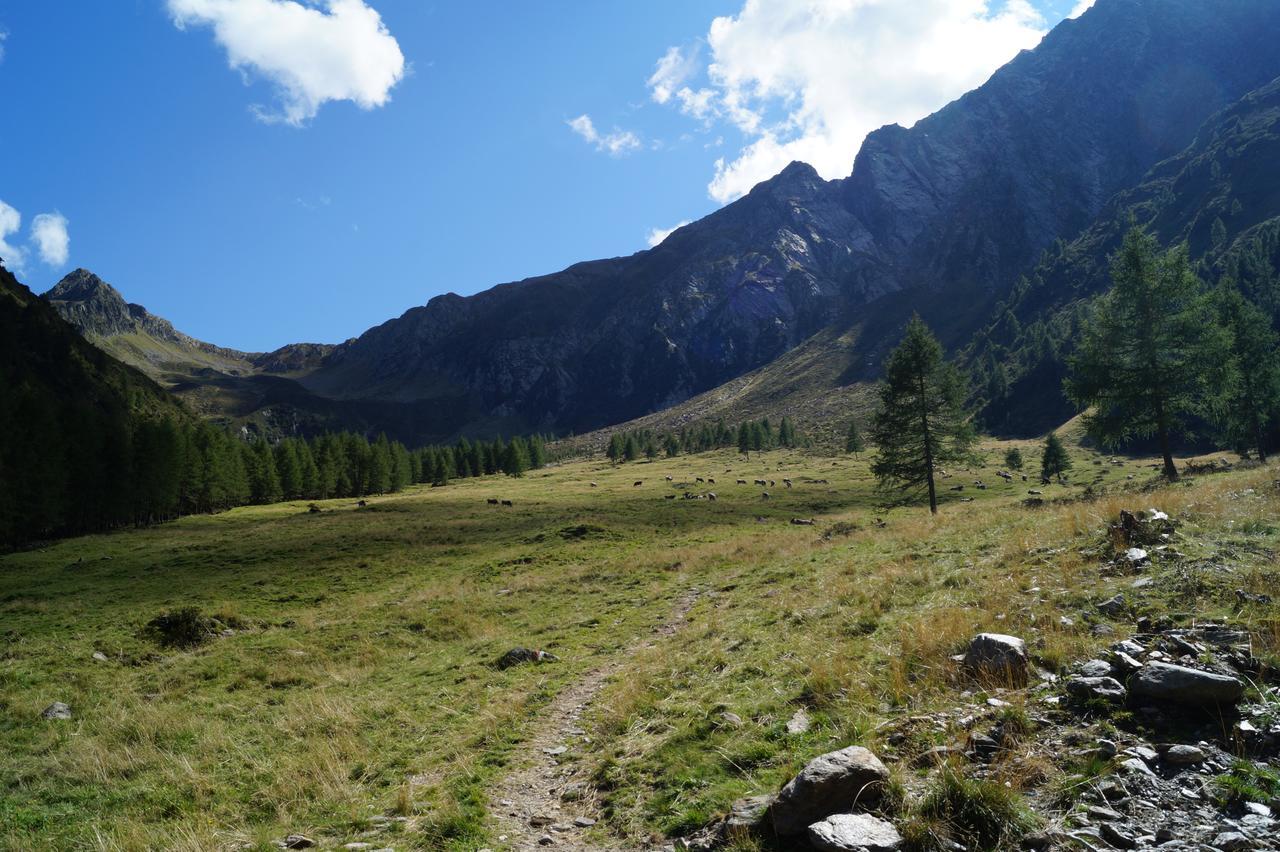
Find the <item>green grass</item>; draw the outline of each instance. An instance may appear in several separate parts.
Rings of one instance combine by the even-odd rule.
[[[1099,644],[1079,614],[1132,580],[1099,569],[1107,522],[1121,509],[1159,505],[1183,524],[1178,546],[1191,561],[1230,554],[1235,571],[1198,584],[1198,616],[1242,616],[1254,630],[1257,656],[1280,657],[1280,620],[1274,607],[1255,605],[1240,613],[1232,590],[1276,587],[1273,470],[1242,471],[1131,496],[1113,492],[1152,482],[1139,464],[1093,466],[1090,454],[1076,449],[1077,482],[1043,487],[1050,505],[1034,510],[1021,506],[1028,484],[1005,485],[993,475],[1007,444],[992,445],[987,470],[953,474],[966,491],[948,492],[938,519],[918,508],[879,509],[866,460],[777,452],[744,459],[728,452],[625,466],[582,461],[516,479],[490,478],[374,499],[362,510],[351,501],[252,507],[148,529],[75,539],[0,560],[0,849],[270,848],[269,842],[295,830],[340,846],[365,834],[399,849],[499,849],[487,812],[488,795],[547,702],[596,664],[621,658],[623,667],[587,715],[597,753],[587,756],[612,834],[624,843],[699,828],[741,795],[774,789],[815,753],[863,742],[893,762],[959,733],[925,732],[895,748],[887,733],[912,714],[966,703],[949,658],[978,629],[1024,634],[1044,659],[1076,660]],[[197,625],[233,630],[185,647],[160,641],[152,620],[188,607]],[[1058,770],[1016,748],[995,771],[1015,792]],[[623,656],[695,587],[702,591],[680,634]],[[1186,609],[1171,565],[1141,598],[1147,612]],[[551,650],[561,662],[498,671],[490,663],[515,644]],[[771,501],[735,479],[787,478],[796,488],[771,487]],[[717,491],[716,502],[662,499],[683,486]],[[39,712],[55,699],[73,706],[72,721],[45,722]],[[898,780],[916,801],[936,777],[914,772]],[[814,723],[803,735],[787,735],[785,722],[802,706]],[[1031,715],[1010,692],[1006,721],[1021,729]],[[383,829],[370,821],[379,814],[410,818]],[[791,517],[817,517],[818,527],[791,526]],[[488,496],[512,499],[513,508],[487,506]],[[718,485],[695,486],[695,476],[715,476]],[[1081,501],[1086,485],[1102,497]]]

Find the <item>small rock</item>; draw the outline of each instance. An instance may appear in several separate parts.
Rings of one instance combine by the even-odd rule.
[[[105,653],[99,651],[95,651],[92,655],[92,659],[96,661],[103,662],[107,662],[110,660]]]
[[[856,814],[835,814],[808,827],[808,835],[811,845],[822,852],[893,852],[899,848],[904,840],[892,824],[875,816],[860,813]]]
[[[1096,659],[1092,659],[1080,665],[1079,670],[1080,674],[1085,677],[1101,677],[1110,676],[1112,668],[1111,664],[1103,660]]]
[[[811,721],[803,709],[798,709],[788,721],[786,725],[787,734],[796,735],[804,734],[810,729]]]
[[[1163,762],[1173,766],[1188,766],[1195,765],[1205,762],[1206,754],[1200,748],[1191,745],[1179,744],[1170,747],[1163,752]]]
[[[1137,840],[1133,835],[1123,830],[1112,823],[1108,822],[1104,822],[1100,827],[1100,834],[1108,843],[1117,848],[1124,849],[1133,849],[1137,848]]]
[[[1109,759],[1115,756],[1118,752],[1118,746],[1114,741],[1107,739],[1100,739],[1096,745],[1096,749],[1099,755],[1105,759]]]
[[[534,663],[555,662],[559,659],[548,652],[520,647],[516,647],[504,653],[495,664],[500,669],[506,669],[524,663]]]
[[[732,727],[737,728],[742,727],[743,721],[739,715],[731,712],[723,712],[720,716],[721,720],[726,724]]]
[[[1156,831],[1155,838],[1157,844],[1161,844],[1168,843],[1174,840],[1176,836],[1174,831],[1167,827],[1162,827]]]
[[[1151,770],[1143,760],[1136,758],[1130,758],[1121,762],[1120,768],[1131,774],[1139,774],[1154,777],[1155,773]]]
[[[1216,705],[1231,705],[1239,701],[1244,695],[1244,684],[1236,677],[1160,662],[1149,662],[1129,678],[1129,689],[1135,698],[1144,698],[1198,707]]]
[[[586,817],[580,816],[574,819],[574,826],[581,828],[587,828],[596,825],[596,820]]]
[[[552,817],[541,814],[535,814],[529,818],[528,823],[530,826],[537,827],[547,826],[553,823],[554,819]]]
[[[760,795],[738,799],[731,804],[729,815],[725,818],[723,827],[726,832],[755,832],[763,825],[775,797],[771,795]]]
[[[362,842],[351,842],[344,845],[342,848],[346,850],[351,850],[351,852],[363,852],[363,850],[369,850],[374,848],[372,843]]]
[[[1068,693],[1081,698],[1098,698],[1113,701],[1122,700],[1126,694],[1124,686],[1111,677],[1084,677],[1076,676],[1067,681],[1066,686]]]
[[[1225,852],[1240,852],[1253,848],[1253,844],[1245,834],[1237,831],[1229,831],[1217,834],[1214,838],[1211,845]]]
[[[1136,565],[1144,563],[1149,560],[1149,555],[1147,551],[1138,547],[1130,547],[1123,556],[1130,563]]]
[[[555,842],[552,836],[548,834],[544,834],[539,838],[538,842],[540,845],[547,846],[553,845]]]
[[[966,667],[977,674],[1021,687],[1026,684],[1028,671],[1028,656],[1025,642],[1021,638],[995,633],[982,633],[972,639],[963,660]]]
[[[544,753],[549,756],[556,757],[564,754],[568,751],[568,747],[563,745],[555,747],[543,749]]]
[[[72,718],[71,708],[66,704],[62,702],[54,702],[42,711],[41,716],[47,720],[62,720]]]
[[[1118,821],[1123,819],[1123,815],[1111,809],[1100,806],[1090,806],[1087,811],[1087,815],[1092,819],[1102,821]]]
[[[282,842],[282,848],[291,849],[301,849],[310,848],[316,846],[316,841],[304,835],[298,834],[289,834]]]
[[[1124,612],[1127,607],[1127,603],[1123,594],[1118,594],[1111,598],[1098,604],[1097,609],[1105,615],[1114,616],[1118,615]]]

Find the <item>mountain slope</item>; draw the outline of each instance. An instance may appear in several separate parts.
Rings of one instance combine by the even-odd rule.
[[[0,544],[33,538],[68,528],[91,528],[122,496],[104,491],[104,484],[120,481],[112,473],[128,469],[131,431],[139,419],[190,417],[180,404],[142,373],[119,362],[86,341],[51,308],[0,266],[0,436]]]
[[[768,363],[825,327],[859,328],[857,367],[842,377],[845,382],[873,375],[881,354],[911,310],[920,309],[952,346],[961,342],[984,322],[993,305],[1056,239],[1073,237],[1093,220],[1111,195],[1136,183],[1151,166],[1185,147],[1206,117],[1280,73],[1280,4],[1261,0],[1101,0],[1088,13],[1055,29],[1036,50],[1021,54],[978,89],[909,129],[886,127],[867,138],[848,180],[827,182],[797,163],[737,202],[676,232],[659,247],[630,257],[580,264],[557,274],[501,286],[469,298],[444,295],[341,346],[301,383],[317,393],[337,398],[437,402],[446,412],[447,431],[590,429],[671,406]]]
[[[1165,245],[1186,242],[1194,259],[1201,263],[1202,276],[1212,283],[1225,272],[1241,283],[1243,291],[1268,312],[1280,327],[1280,282],[1275,279],[1280,263],[1280,175],[1274,165],[1280,161],[1280,81],[1278,77],[1211,117],[1184,151],[1156,165],[1137,186],[1120,193],[1108,203],[1095,222],[1074,240],[1056,247],[994,312],[994,316],[968,347],[968,358],[976,365],[991,427],[1012,432],[1036,432],[1069,416],[1073,409],[1060,391],[1065,359],[1079,318],[1093,297],[1109,288],[1109,258],[1133,223],[1146,227]]]

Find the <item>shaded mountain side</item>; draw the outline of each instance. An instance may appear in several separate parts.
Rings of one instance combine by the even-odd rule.
[[[64,529],[95,529],[120,496],[112,490],[129,468],[131,435],[142,420],[189,420],[190,414],[173,398],[143,373],[118,361],[93,345],[0,265],[0,436],[0,545],[50,534]]]
[[[988,83],[909,129],[889,126],[868,136],[849,179],[828,182],[798,163],[732,205],[676,232],[657,248],[630,257],[580,264],[559,273],[495,288],[472,297],[442,296],[339,347],[303,384],[326,397],[401,400],[466,397],[468,404],[452,419],[455,432],[473,428],[463,412],[478,411],[535,429],[579,431],[634,418],[684,401],[768,363],[851,310],[863,321],[864,377],[873,376],[882,353],[911,309],[924,307],[949,345],[962,345],[1045,249],[1087,227],[1114,193],[1134,185],[1154,164],[1187,146],[1204,118],[1280,73],[1280,5],[1268,0],[1101,0],[1079,19],[1062,23],[1038,46],[997,71]]]
[[[1012,289],[1008,298],[994,307],[991,318],[966,349],[989,427],[1013,434],[1036,434],[1075,411],[1061,390],[1066,364],[1083,315],[1094,298],[1110,286],[1109,259],[1132,223],[1147,227],[1165,246],[1186,242],[1206,281],[1215,283],[1224,272],[1239,281],[1245,293],[1268,312],[1280,328],[1280,287],[1275,270],[1280,267],[1280,163],[1280,79],[1275,79],[1208,119],[1189,148],[1153,167],[1140,184],[1117,195],[1106,206],[1096,222],[1074,240],[1056,245],[1027,277]]]

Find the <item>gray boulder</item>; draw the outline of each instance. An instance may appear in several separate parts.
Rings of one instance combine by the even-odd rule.
[[[47,720],[60,720],[72,718],[71,708],[66,704],[62,702],[54,702],[41,712],[41,717]]]
[[[822,852],[892,852],[899,849],[904,840],[892,824],[869,814],[837,814],[808,826],[808,835],[811,845]]]
[[[969,670],[982,677],[990,678],[1016,685],[1025,685],[1027,681],[1029,662],[1025,643],[1022,639],[1004,634],[982,633],[972,639],[962,661]]]
[[[1098,698],[1115,701],[1122,700],[1126,694],[1125,687],[1116,680],[1108,676],[1100,676],[1092,677],[1078,676],[1070,679],[1066,685],[1066,689],[1069,694],[1081,698]]]
[[[847,812],[857,805],[864,806],[876,803],[880,799],[882,785],[888,778],[888,770],[872,752],[860,746],[853,746],[822,755],[809,762],[800,773],[783,787],[772,806],[771,813],[775,832],[782,837],[801,834],[813,823],[835,813]]]
[[[732,803],[729,815],[723,821],[722,832],[726,838],[732,838],[741,834],[755,834],[764,826],[769,814],[769,809],[776,798],[772,795],[760,795],[738,799]]]
[[[1197,707],[1236,704],[1244,695],[1244,683],[1232,676],[1156,661],[1152,661],[1143,666],[1129,678],[1128,687],[1133,698],[1147,699]]]

